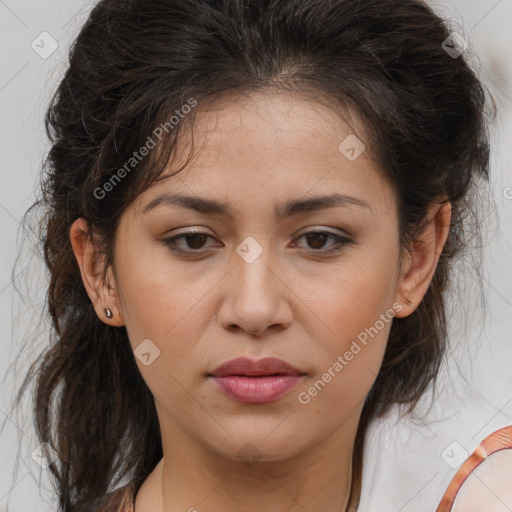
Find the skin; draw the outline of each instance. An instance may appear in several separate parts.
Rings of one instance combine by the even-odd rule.
[[[108,284],[101,281],[102,254],[95,250],[83,219],[74,222],[69,236],[90,298],[100,318],[111,326],[125,326],[133,349],[149,338],[161,353],[148,367],[134,359],[154,397],[161,429],[164,456],[136,495],[135,512],[296,511],[340,512],[347,507],[353,445],[364,400],[380,369],[391,325],[390,320],[307,405],[299,402],[298,393],[305,392],[348,350],[357,336],[391,309],[397,318],[410,315],[426,293],[448,234],[451,213],[450,204],[433,207],[420,242],[406,253],[399,273],[398,219],[393,188],[365,151],[352,163],[339,151],[338,144],[355,131],[325,106],[290,94],[265,91],[218,103],[215,109],[199,110],[193,137],[204,142],[187,169],[154,185],[139,196],[122,215],[116,238],[114,266],[108,270]],[[206,375],[222,363],[240,355],[255,359],[271,356],[285,360],[306,374],[301,383],[286,395],[269,404],[239,404],[220,393]],[[228,202],[235,214],[234,219],[202,214],[174,205],[162,205],[144,214],[141,209],[162,192],[176,192]],[[274,208],[289,200],[335,193],[363,198],[371,207],[338,206],[282,218],[275,217]],[[189,259],[171,251],[161,239],[195,229],[212,236],[197,241],[182,239],[178,247],[203,256]],[[329,256],[324,253],[337,243],[332,237],[309,241],[301,234],[325,230],[354,240]],[[235,250],[248,235],[255,239],[264,252],[249,264]],[[249,442],[260,459],[249,466],[236,455]],[[110,307],[114,318],[108,319],[103,310]]]

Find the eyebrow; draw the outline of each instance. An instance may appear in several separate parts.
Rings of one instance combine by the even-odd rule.
[[[368,202],[362,199],[347,195],[335,194],[304,199],[292,200],[275,209],[275,215],[280,218],[288,217],[293,215],[335,207],[341,207],[356,206],[366,208],[371,211],[372,209]],[[143,214],[148,212],[161,205],[178,206],[194,210],[202,214],[211,215],[219,215],[234,221],[235,214],[231,207],[227,204],[211,199],[175,194],[161,194],[154,199],[143,208]]]

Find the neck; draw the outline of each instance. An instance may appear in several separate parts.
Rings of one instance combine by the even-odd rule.
[[[351,512],[356,510],[360,490],[359,475],[354,475],[354,492],[351,497],[353,437],[350,442],[341,442],[340,436],[331,435],[329,439],[296,456],[286,460],[270,461],[266,460],[240,461],[217,456],[213,457],[211,452],[185,439],[180,442],[173,441],[164,452],[164,458],[159,465],[159,479],[161,507],[152,509],[168,512],[188,511],[215,512],[219,510],[226,512],[246,512],[257,510],[272,512],[314,510],[318,512]]]
[[[242,512],[261,510],[268,512],[303,512],[308,509],[317,512],[356,512],[361,486],[361,467],[356,467],[356,474],[352,474],[353,451],[360,417],[359,411],[325,434],[319,442],[305,444],[305,438],[290,439],[284,436],[279,437],[276,428],[253,443],[248,443],[240,429],[230,434],[226,429],[224,438],[217,437],[217,449],[191,435],[189,429],[185,429],[174,422],[161,420],[163,457],[138,491],[135,501],[135,512]],[[244,448],[252,457],[240,456],[240,447]],[[302,448],[293,454],[293,448],[298,446]],[[212,438],[219,433],[212,431]]]
[[[263,510],[271,512],[315,510],[321,512],[345,512],[350,510],[349,501],[351,482],[351,471],[340,467],[336,474],[326,474],[322,466],[309,467],[308,471],[294,472],[294,474],[283,474],[282,467],[278,472],[268,464],[263,464],[258,470],[249,467],[243,469],[239,467],[228,470],[219,471],[216,476],[194,473],[193,482],[181,480],[178,474],[191,474],[179,468],[171,469],[163,462],[162,467],[162,512],[176,512],[186,510],[190,512],[212,512],[220,510],[227,512],[247,512],[255,510]]]

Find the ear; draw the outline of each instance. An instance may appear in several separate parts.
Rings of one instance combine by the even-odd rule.
[[[70,238],[72,247],[80,269],[83,283],[98,316],[102,321],[109,325],[116,326],[123,326],[124,322],[116,290],[115,278],[111,267],[108,268],[106,276],[106,283],[103,278],[105,254],[98,249],[98,244],[94,243],[85,220],[82,217],[73,223],[70,229]],[[110,309],[113,314],[112,318],[108,318],[105,312],[105,308]]]
[[[428,289],[435,272],[441,254],[449,234],[451,219],[451,203],[447,202],[440,205],[436,203],[430,206],[425,228],[407,251],[405,259],[402,263],[402,267],[398,284],[396,300],[404,306],[394,315],[398,318],[406,317],[412,313],[422,300]]]

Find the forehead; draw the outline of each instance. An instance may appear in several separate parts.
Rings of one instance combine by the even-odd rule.
[[[262,91],[254,93],[225,97],[209,105],[198,106],[193,128],[193,156],[177,179],[172,176],[155,184],[143,194],[146,199],[164,191],[184,191],[230,203],[238,203],[243,206],[244,199],[257,196],[262,200],[262,194],[273,203],[284,203],[292,197],[324,195],[334,192],[363,198],[381,212],[395,208],[394,193],[388,179],[371,158],[371,150],[364,138],[362,125],[354,114],[344,119],[324,101],[305,100],[304,96],[291,93]],[[181,165],[181,160],[191,147],[191,133],[184,130],[180,139],[180,156],[172,163]],[[162,175],[170,175],[174,171],[167,169]]]
[[[228,141],[230,147],[241,145],[245,148],[256,148],[267,153],[275,150],[291,152],[299,157],[304,153],[335,145],[335,149],[348,136],[358,134],[362,140],[362,125],[350,110],[346,111],[347,120],[342,119],[325,98],[314,99],[303,94],[270,90],[264,90],[235,96],[226,96],[212,104],[208,104],[198,108],[194,131],[194,135],[202,138],[211,153],[216,149],[221,152]],[[334,156],[330,153],[324,153],[324,160]],[[339,158],[339,150],[334,157]]]

